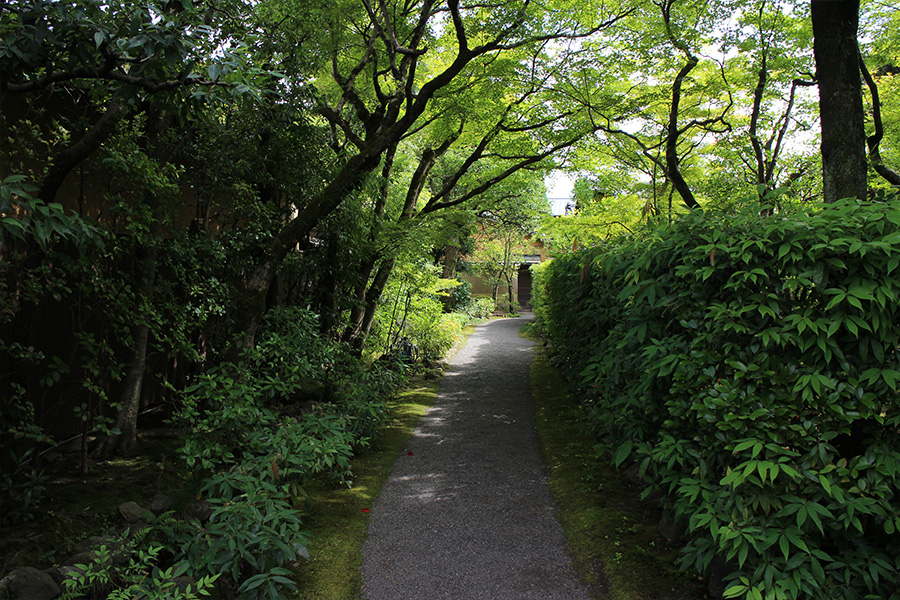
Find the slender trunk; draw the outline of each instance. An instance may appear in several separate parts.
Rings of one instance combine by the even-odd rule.
[[[397,312],[400,302],[401,294],[403,287],[401,283],[400,289],[394,302],[394,305],[391,312],[390,323],[387,334],[385,338],[385,344],[383,348],[383,352],[389,352],[393,349],[395,341],[394,337],[394,327],[396,323],[396,318]],[[399,329],[398,334],[399,336]]]
[[[125,381],[125,387],[120,400],[121,406],[115,426],[120,430],[120,434],[110,439],[114,440],[107,449],[107,455],[117,450],[120,454],[127,456],[133,453],[137,443],[137,417],[140,405],[142,387],[147,361],[149,333],[149,328],[145,323],[135,327],[135,345],[132,362],[129,366]]]
[[[88,436],[91,429],[90,424],[91,420],[84,420],[82,423],[81,448],[81,461],[80,468],[82,474],[86,474],[89,472]]]
[[[665,151],[667,176],[689,209],[698,208],[699,204],[696,200],[680,169],[680,159],[677,146],[681,133],[678,126],[678,120],[683,83],[689,74],[699,62],[698,58],[692,54],[687,44],[675,37],[671,27],[671,8],[676,0],[668,0],[661,5],[667,36],[671,44],[685,55],[687,61],[677,74],[672,86],[672,97],[667,126]]]
[[[358,273],[359,281],[354,290],[355,303],[351,310],[348,326],[342,338],[353,345],[355,340],[359,333],[370,303],[369,296],[371,274],[380,257],[378,252],[373,250],[371,255],[364,260]],[[374,246],[378,233],[381,229],[390,191],[390,181],[397,148],[397,144],[392,144],[387,150],[382,164],[381,179],[378,196],[376,198],[369,234],[369,240]]]
[[[864,118],[860,78],[857,39],[859,0],[811,0],[811,11],[814,41],[814,49],[820,98],[821,142],[824,200],[829,203],[842,198],[854,197],[864,199],[867,193]]]
[[[244,333],[242,345],[245,349],[254,345],[256,332],[266,309],[265,299],[278,268],[288,253],[301,240],[309,234],[320,221],[338,207],[347,195],[362,184],[366,177],[377,167],[380,160],[380,152],[375,152],[378,146],[373,144],[373,150],[359,154],[349,159],[336,177],[292,220],[278,233],[269,245],[264,256],[250,274],[245,282],[243,292],[236,303],[234,314],[235,325]]]
[[[757,85],[754,91],[754,96],[748,133],[750,138],[756,164],[756,183],[764,185],[765,189],[758,192],[760,202],[764,202],[766,192],[770,183],[767,177],[766,162],[762,143],[759,137],[758,128],[763,98],[767,82],[768,72],[766,50],[764,48],[757,77]]]
[[[456,266],[459,256],[459,247],[455,245],[446,244],[443,250],[443,259],[441,279],[454,279],[456,276]],[[450,312],[452,308],[453,298],[453,294],[451,293],[442,297],[442,304],[445,312]]]
[[[338,290],[338,280],[336,273],[340,267],[337,263],[338,251],[338,243],[333,239],[329,239],[326,243],[326,262],[325,271],[319,282],[319,298],[320,332],[328,338],[337,324],[336,298]]]
[[[350,312],[349,323],[342,336],[343,341],[350,342],[354,337],[365,315],[367,303],[367,292],[370,286],[370,280],[372,276],[372,272],[375,268],[377,257],[373,255],[365,260],[360,267],[357,276],[359,279],[358,283],[354,286],[353,296],[355,300]]]
[[[351,322],[351,332],[346,339],[357,352],[361,351],[371,329],[378,306],[379,301],[396,263],[396,259],[389,259],[380,265],[365,295],[365,304],[362,312],[356,322]]]
[[[119,400],[119,409],[115,426],[119,430],[118,434],[110,436],[101,443],[96,451],[97,456],[108,457],[117,452],[126,456],[134,452],[137,442],[137,420],[144,377],[146,371],[150,332],[149,327],[144,321],[135,325],[133,331],[134,346]],[[137,298],[144,298],[152,294],[157,272],[157,250],[153,248],[146,252],[138,267],[141,279],[136,291]]]
[[[362,288],[357,290],[357,297],[363,299],[352,311],[349,326],[345,333],[344,338],[356,351],[360,352],[371,329],[380,298],[396,263],[396,255],[392,258],[384,258],[370,284],[366,287],[374,262],[368,265],[368,269],[362,281]],[[397,223],[402,224],[412,219],[415,213],[416,204],[427,182],[427,178],[437,159],[446,152],[450,146],[450,142],[446,142],[437,149],[427,148],[423,151],[416,169],[411,179]],[[373,240],[376,232],[377,223],[384,214],[390,187],[390,179],[397,145],[393,145],[387,150],[382,171],[382,185],[375,211],[376,223],[373,223]]]

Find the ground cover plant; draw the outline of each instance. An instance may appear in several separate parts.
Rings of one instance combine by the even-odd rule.
[[[897,202],[860,202],[855,200],[764,216],[756,209],[719,214],[691,213],[668,225],[555,260],[536,277],[537,312],[569,374],[588,398],[590,419],[603,449],[619,465],[639,464],[641,476],[662,493],[662,508],[689,532],[683,563],[706,573],[715,561],[726,561],[729,571],[726,598],[899,598],[900,569],[900,426],[898,288],[900,209]]]

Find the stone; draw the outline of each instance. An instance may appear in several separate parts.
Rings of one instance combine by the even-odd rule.
[[[725,578],[735,569],[721,556],[716,556],[713,560],[708,569],[707,580],[708,578],[708,590],[709,598],[716,600],[722,599],[726,586]]]
[[[197,592],[197,585],[195,580],[191,577],[186,575],[181,575],[183,576],[176,577],[173,581],[180,592],[183,594],[188,590],[189,586],[193,592]]]
[[[640,470],[640,466],[638,463],[634,463],[624,470],[624,474],[629,481],[636,486],[642,488],[646,487],[647,485],[646,481],[639,475]]]
[[[663,497],[663,493],[659,489],[655,488],[645,488],[643,499],[652,504],[658,505],[660,501]]]
[[[79,565],[87,565],[94,561],[94,557],[93,553],[89,551],[76,553],[60,563],[60,566],[67,567],[73,567]]]
[[[151,501],[148,508],[153,514],[157,516],[171,509],[175,503],[175,499],[171,496],[164,494],[156,494]]]
[[[664,516],[660,519],[658,526],[658,532],[668,540],[674,540],[678,539],[683,535],[684,531],[683,527],[676,522],[671,520],[668,517]]]
[[[64,459],[63,453],[58,452],[47,452],[42,455],[42,460],[47,463],[55,463],[59,462]]]
[[[90,553],[99,546],[104,545],[108,547],[112,545],[113,539],[109,536],[90,536],[90,537],[78,543],[74,546],[74,550],[78,553]]]
[[[119,539],[109,536],[92,536],[75,545],[74,549],[77,553],[74,557],[70,558],[65,564],[87,564],[94,561],[97,555],[96,551],[103,545],[109,553],[110,559],[110,563],[115,566],[121,566],[128,562],[128,552],[123,550],[123,541]],[[71,562],[76,559],[78,562]]]
[[[63,587],[63,582],[72,574],[80,571],[71,566],[55,566],[43,571],[50,576],[61,590]]]
[[[199,522],[204,523],[209,520],[213,512],[210,504],[203,500],[194,500],[184,506],[181,512],[181,515],[184,520],[189,522],[196,518]]]
[[[49,574],[32,567],[22,567],[16,569],[0,581],[0,597],[7,598],[11,600],[51,600],[59,595],[61,591],[58,585]]]
[[[119,505],[118,510],[119,513],[126,522],[131,525],[138,524],[144,522],[149,511],[138,504],[138,503],[131,501]]]

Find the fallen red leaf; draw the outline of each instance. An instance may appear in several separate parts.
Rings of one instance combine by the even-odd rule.
[[[362,508],[362,512],[366,513],[370,513],[370,509],[366,508]]]
[[[407,455],[410,456],[414,455],[415,454],[411,451],[407,451]]]

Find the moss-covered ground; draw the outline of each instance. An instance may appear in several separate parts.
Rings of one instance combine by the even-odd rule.
[[[606,600],[700,600],[706,597],[704,581],[677,571],[678,545],[663,538],[656,529],[661,514],[653,504],[640,500],[640,491],[613,467],[608,458],[597,456],[596,442],[577,400],[569,392],[563,376],[549,361],[544,348],[537,348],[532,367],[532,386],[536,407],[536,425],[548,471],[549,484],[559,507],[559,518],[568,539],[576,569],[588,584],[594,598]]]
[[[140,442],[139,455],[91,464],[87,474],[81,473],[81,460],[78,453],[58,453],[58,459],[44,466],[45,488],[39,504],[29,520],[21,520],[0,530],[0,576],[18,567],[28,566],[44,569],[73,555],[75,545],[90,536],[108,534],[123,526],[117,515],[117,508],[122,502],[133,501],[146,506],[157,492],[176,494],[183,487],[181,475],[174,467],[174,455],[179,441],[172,438],[148,438]]]
[[[314,535],[310,548],[310,560],[302,564],[294,571],[299,589],[295,598],[307,600],[359,600],[362,596],[361,547],[365,538],[368,521],[368,510],[378,496],[393,467],[395,461],[403,451],[415,425],[435,399],[438,382],[416,379],[392,404],[392,417],[384,433],[353,461],[354,482],[352,488],[335,488],[324,483],[308,486],[306,490],[309,495],[307,522]]]

